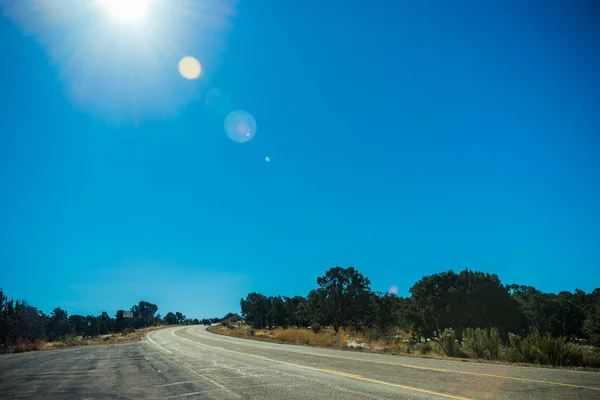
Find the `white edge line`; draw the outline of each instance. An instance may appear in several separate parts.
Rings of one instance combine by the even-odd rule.
[[[166,352],[170,354],[172,353],[172,352],[157,344],[150,336],[150,331],[147,335],[148,340],[154,344],[156,346]]]
[[[221,389],[229,393],[237,398],[242,398],[240,396],[219,383],[197,372],[182,362],[177,362],[176,360],[172,360],[178,365],[184,368],[205,380],[207,380]],[[150,334],[148,332],[147,337],[154,345],[170,354],[172,352],[159,345],[154,341],[150,338]],[[170,331],[174,338],[183,339],[174,335],[173,334],[174,329]],[[190,341],[196,343],[198,342]]]

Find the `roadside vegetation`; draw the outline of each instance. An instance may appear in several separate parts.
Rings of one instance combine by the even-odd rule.
[[[145,301],[141,301],[127,310],[118,310],[113,318],[103,311],[100,315],[69,315],[66,310],[57,307],[48,315],[24,301],[8,299],[0,288],[0,353],[7,353],[94,344],[109,344],[138,339],[148,331],[170,325],[200,324],[199,319],[190,319],[180,312],[168,312],[163,318],[158,312],[158,306]],[[220,318],[214,318],[209,321],[218,322]],[[130,312],[132,317],[126,317],[126,312]]]
[[[153,327],[135,329],[133,328],[126,328],[120,333],[111,333],[92,337],[88,336],[86,337],[74,334],[69,334],[61,338],[54,341],[41,340],[29,341],[19,339],[11,345],[6,347],[4,352],[15,353],[29,351],[58,349],[59,348],[72,347],[90,345],[103,345],[128,342],[139,340],[147,333],[154,330],[160,329],[166,327],[163,325],[151,326]]]
[[[407,354],[559,366],[600,368],[600,288],[588,294],[578,289],[574,292],[544,293],[532,287],[502,284],[496,275],[466,270],[457,273],[450,271],[424,277],[410,288],[410,296],[405,298],[388,293],[375,293],[370,290],[370,280],[353,268],[335,267],[317,279],[318,288],[312,291],[305,297],[266,296],[259,293],[251,293],[241,301],[241,316],[225,319],[220,326],[208,328],[214,332],[234,336],[289,343],[353,349],[394,354]],[[246,325],[239,325],[242,317]]]

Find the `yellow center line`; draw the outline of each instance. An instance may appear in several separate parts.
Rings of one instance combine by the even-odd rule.
[[[198,345],[234,354],[257,359],[285,365],[297,368],[335,375],[357,380],[408,390],[457,400],[471,400],[471,399],[463,397],[412,387],[388,382],[367,378],[360,375],[353,374],[327,369],[322,369],[273,359],[258,355],[236,351],[208,345],[181,337],[174,334],[175,330],[171,330],[171,335],[179,339],[191,342]]]
[[[372,360],[360,358],[325,354],[301,351],[297,353],[315,356],[332,358],[388,365],[421,370],[469,375],[513,380],[518,381],[537,383],[567,387],[586,389],[600,391],[600,387],[587,386],[581,385],[558,382],[526,378],[513,377],[504,375],[450,369],[438,368],[421,366],[378,360]],[[238,344],[234,341],[207,337],[203,336],[195,335],[194,336],[204,339],[229,343]],[[245,341],[250,339],[241,339]]]

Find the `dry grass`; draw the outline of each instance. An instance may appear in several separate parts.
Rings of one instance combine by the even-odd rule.
[[[267,341],[333,348],[335,347],[335,333],[332,327],[322,328],[318,334],[309,329],[299,328],[277,328],[272,330],[262,329],[254,329],[248,326],[234,327],[229,327],[218,325],[206,329],[211,332],[225,335]],[[339,337],[339,347],[347,349],[377,352],[391,354],[396,354],[405,353],[410,344],[404,341],[410,339],[410,335],[405,333],[395,332],[387,338],[378,337],[372,332],[357,334],[347,330],[341,329]]]
[[[513,365],[533,367],[556,368],[555,366],[506,361],[453,357],[449,357],[445,355],[439,343],[435,341],[429,341],[424,343],[412,344],[412,338],[410,333],[399,330],[388,336],[382,337],[372,332],[357,333],[340,329],[340,349],[406,356],[433,359],[503,365]],[[335,348],[335,336],[332,328],[322,328],[321,332],[317,334],[308,329],[290,328],[286,329],[278,328],[272,330],[262,329],[254,329],[248,326],[234,327],[234,328],[218,325],[214,325],[206,329],[210,332],[230,336],[271,342],[310,345],[320,347]],[[587,367],[563,367],[559,367],[563,369],[591,371],[599,371],[600,369]]]
[[[156,330],[165,328],[170,326],[152,326],[154,327],[143,328],[122,333],[115,333],[103,335],[90,339],[86,339],[80,336],[70,336],[62,340],[58,340],[53,342],[39,341],[34,342],[18,341],[8,349],[8,353],[14,353],[30,351],[46,350],[87,345],[103,345],[129,342],[139,340],[149,332]]]

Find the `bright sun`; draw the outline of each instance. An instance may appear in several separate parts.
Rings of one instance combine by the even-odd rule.
[[[150,0],[102,0],[101,3],[105,8],[111,18],[118,22],[130,24],[138,23],[143,20],[148,10]]]

